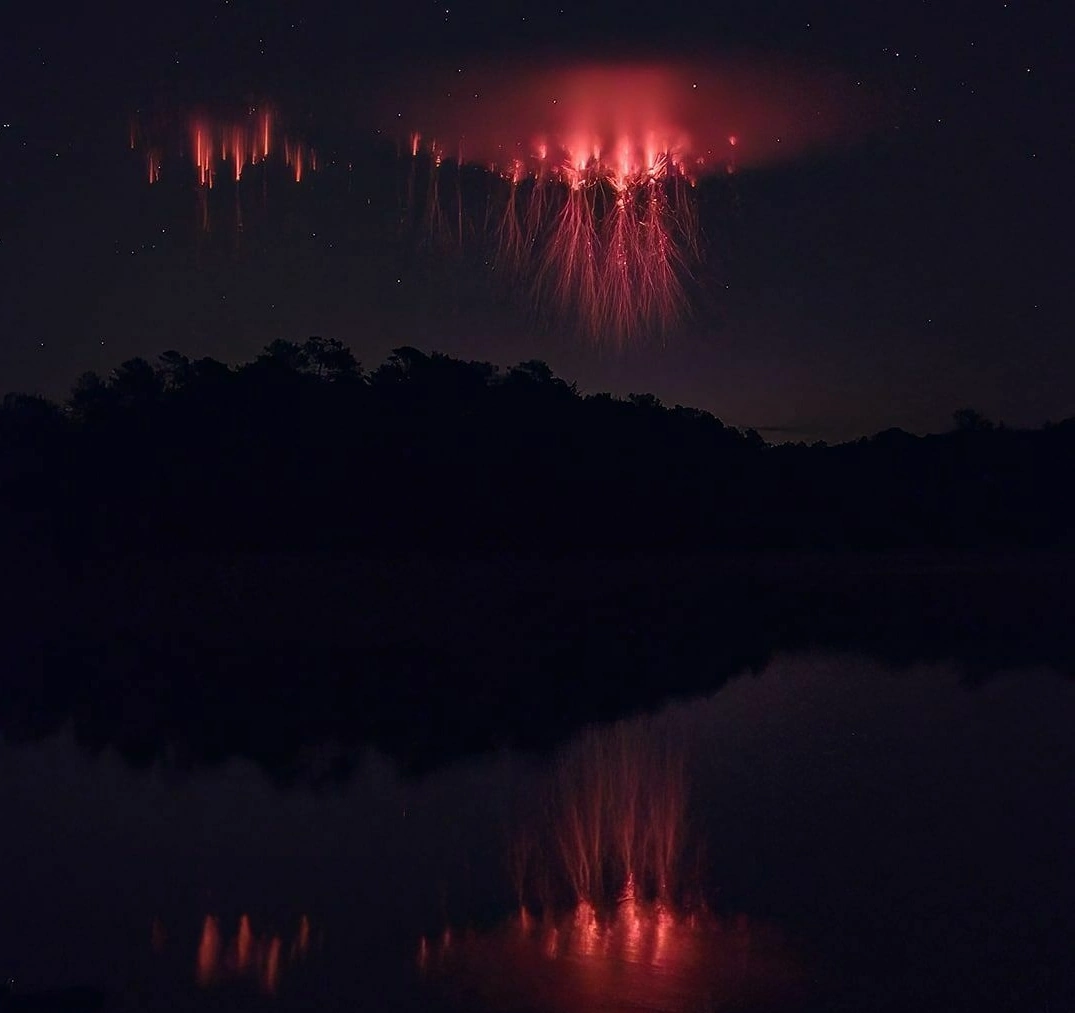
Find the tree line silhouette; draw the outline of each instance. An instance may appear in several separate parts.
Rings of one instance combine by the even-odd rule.
[[[967,409],[948,433],[920,438],[895,429],[842,446],[771,445],[696,409],[664,406],[653,395],[584,395],[537,360],[506,369],[404,347],[369,372],[338,342],[313,338],[303,344],[275,342],[242,367],[166,352],[156,363],[130,359],[105,378],[84,374],[63,403],[10,394],[0,406],[0,498],[9,598],[0,614],[8,665],[0,708],[0,730],[10,738],[37,738],[70,723],[88,749],[114,744],[133,762],[152,763],[169,748],[197,763],[251,755],[279,776],[341,777],[370,741],[415,771],[491,745],[551,745],[583,723],[654,705],[669,694],[709,692],[778,651],[830,645],[905,662],[922,658],[960,658],[972,680],[1006,665],[1045,663],[1070,673],[1074,648],[1068,568],[1027,553],[1013,570],[895,567],[881,579],[853,558],[846,567],[756,566],[751,552],[770,549],[876,550],[1072,546],[1074,420],[1030,431],[1008,430]],[[306,744],[323,740],[342,744],[330,771],[304,770]]]
[[[582,394],[536,359],[508,369],[401,346],[379,367],[366,372],[341,342],[313,336],[303,344],[275,340],[253,361],[237,367],[166,351],[155,366],[140,357],[123,363],[107,377],[84,373],[61,405],[37,396],[8,394],[0,412],[0,498],[10,516],[73,555],[137,551],[346,549],[377,555],[445,553],[625,554],[656,551],[831,550],[1048,546],[1073,542],[1075,418],[1029,431],[995,426],[971,408],[957,411],[952,432],[918,438],[897,428],[842,445],[767,445],[754,430],[741,431],[698,409],[664,405],[652,394]]]

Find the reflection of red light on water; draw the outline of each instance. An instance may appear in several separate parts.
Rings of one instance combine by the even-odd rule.
[[[265,960],[262,984],[265,991],[272,993],[276,991],[279,982],[281,941],[278,937],[273,937],[269,945]]]
[[[273,993],[277,990],[287,962],[282,939],[279,935],[260,937],[255,933],[249,915],[243,914],[240,918],[234,938],[226,947],[222,936],[218,919],[208,914],[203,922],[196,958],[195,979],[200,986],[207,987],[227,981],[248,978],[256,981],[264,992]],[[309,949],[311,928],[307,916],[303,915],[289,952],[292,962],[305,956]],[[154,950],[157,950],[158,923],[155,919],[153,931]],[[163,940],[163,925],[158,934]]]
[[[574,916],[574,926],[580,950],[584,955],[591,955],[596,951],[599,935],[599,930],[595,911],[592,905],[586,901],[581,901],[576,908]]]
[[[236,946],[237,952],[237,968],[241,972],[245,971],[250,963],[253,945],[253,937],[249,917],[245,914],[241,917]]]
[[[205,986],[211,983],[216,975],[221,945],[219,929],[216,918],[212,916],[205,916],[197,954],[196,979],[200,985]]]
[[[662,901],[666,906],[682,901],[684,855],[690,851],[685,822],[686,794],[684,758],[673,742],[648,735],[641,725],[622,724],[604,731],[587,733],[560,754],[548,786],[544,812],[553,816],[522,828],[516,848],[515,874],[517,896],[534,898],[541,910],[609,910],[618,905]]]
[[[553,924],[518,919],[486,935],[468,935],[450,948],[420,948],[419,968],[450,993],[458,992],[472,1008],[505,1010],[538,1008],[555,1013],[579,1013],[593,1009],[639,1008],[678,1011],[708,1008],[718,996],[721,1006],[750,1009],[779,1007],[803,993],[806,982],[802,967],[774,928],[744,919],[726,921],[698,912],[684,918],[659,905],[629,902],[604,918],[586,903]]]
[[[641,720],[587,733],[560,751],[532,823],[523,825],[511,852],[519,914],[507,924],[486,934],[465,934],[454,940],[447,930],[440,946],[420,944],[420,968],[431,980],[475,1009],[540,1009],[558,1013],[620,1008],[659,1009],[672,1013],[720,1006],[747,1009],[778,1008],[804,994],[807,982],[802,965],[775,928],[743,918],[729,921],[713,916],[701,901],[702,887],[687,876],[696,843],[688,836],[686,759],[674,730]]]
[[[639,904],[635,898],[631,897],[621,904],[619,915],[623,920],[625,953],[628,959],[639,959],[641,952],[643,925],[643,914]]]
[[[303,915],[300,920],[298,933],[292,945],[291,954],[292,959],[299,959],[305,956],[309,950],[310,940],[310,924],[307,916]]]
[[[661,964],[668,960],[669,941],[676,924],[670,913],[662,907],[658,907],[654,921],[654,944],[653,963]]]

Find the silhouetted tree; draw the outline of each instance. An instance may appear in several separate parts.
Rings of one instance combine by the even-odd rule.
[[[226,381],[233,375],[231,369],[228,365],[210,357],[204,357],[191,362],[189,368],[189,378],[191,382],[203,388]]]
[[[305,343],[303,349],[308,361],[311,372],[318,377],[332,381],[354,380],[361,376],[361,368],[350,349],[337,340],[311,336]]]
[[[1075,419],[1035,432],[996,429],[974,412],[961,412],[961,431],[923,438],[894,429],[845,445],[768,447],[757,432],[726,427],[710,413],[679,405],[667,408],[652,394],[582,396],[540,360],[525,361],[500,374],[494,366],[402,345],[367,378],[341,342],[312,336],[303,345],[277,340],[244,367],[165,351],[156,369],[143,359],[127,360],[105,381],[91,372],[77,379],[63,414],[39,397],[10,396],[0,406],[0,507],[18,494],[23,516],[65,531],[68,545],[250,548],[355,547],[376,553],[396,546],[443,551],[617,552],[743,548],[885,548],[930,545],[1056,544],[1075,531],[1075,482],[1068,463],[1075,452]]]
[[[954,411],[952,417],[958,432],[984,432],[994,430],[994,423],[978,411],[968,406]]]
[[[723,428],[723,423],[708,411],[678,404],[677,403],[671,411],[679,418],[691,422],[719,428]]]
[[[108,384],[120,404],[125,407],[151,402],[158,399],[163,390],[163,379],[144,358],[137,357],[128,360],[112,371]]]
[[[72,415],[79,421],[90,422],[104,418],[113,410],[117,400],[116,394],[96,372],[88,371],[80,375],[73,386],[67,403]]]
[[[0,408],[0,413],[5,429],[17,428],[22,429],[51,428],[57,425],[62,419],[59,407],[42,396],[19,393],[9,393],[4,395]]]
[[[373,373],[371,379],[376,386],[384,386],[412,379],[429,363],[429,357],[417,349],[410,346],[402,346],[393,349],[387,360]]]
[[[256,361],[257,365],[267,366],[296,373],[302,372],[308,368],[310,363],[309,355],[305,348],[297,343],[281,339],[276,339],[268,344]]]
[[[191,380],[191,362],[187,357],[174,350],[169,350],[159,355],[160,371],[165,389],[171,390],[181,389]]]
[[[632,393],[628,395],[628,402],[636,408],[646,411],[657,411],[663,408],[661,401],[654,395],[650,393]]]
[[[520,363],[509,370],[509,378],[517,381],[522,380],[541,385],[554,383],[557,379],[548,364],[542,360],[532,359]]]

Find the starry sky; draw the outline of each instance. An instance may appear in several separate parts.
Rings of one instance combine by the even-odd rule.
[[[1015,426],[1075,415],[1075,366],[1067,292],[1073,215],[1067,193],[1073,143],[1067,117],[1069,33],[1061,4],[918,2],[866,5],[795,2],[537,4],[466,2],[357,5],[196,0],[182,5],[120,3],[65,15],[35,4],[5,14],[0,95],[0,388],[60,396],[80,372],[171,349],[242,362],[273,338],[337,337],[373,366],[399,343],[507,364],[537,357],[585,390],[652,391],[664,400],[704,407],[731,424],[757,427],[769,440],[845,440],[893,426],[924,432],[948,429],[952,410],[968,405]],[[481,260],[419,256],[391,232],[394,167],[384,153],[384,96],[421,95],[430,68],[451,68],[465,80],[481,73],[486,97],[507,86],[513,68],[625,59],[732,68],[795,64],[787,91],[812,81],[854,126],[788,158],[760,162],[700,188],[707,248],[692,316],[673,335],[617,353],[533,321],[499,290],[493,267]],[[276,185],[240,235],[220,224],[207,239],[195,226],[193,182],[151,188],[127,141],[131,116],[181,119],[195,109],[230,108],[270,100],[337,168],[301,190]]]

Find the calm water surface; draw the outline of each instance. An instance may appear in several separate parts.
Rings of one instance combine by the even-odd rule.
[[[29,745],[0,741],[0,966],[25,991],[88,984],[104,988],[114,1009],[425,1009],[584,1010],[1075,1009],[1075,816],[1075,683],[1050,670],[1003,671],[971,686],[953,665],[893,667],[856,655],[806,654],[778,657],[761,673],[741,675],[712,696],[674,703],[659,713],[586,730],[552,755],[487,754],[411,781],[380,755],[366,754],[345,784],[322,788],[277,785],[241,758],[216,768],[185,769],[179,761],[134,771],[108,750],[93,756],[68,733]]]

